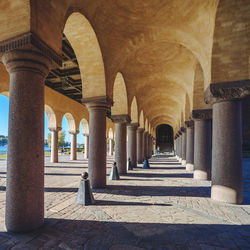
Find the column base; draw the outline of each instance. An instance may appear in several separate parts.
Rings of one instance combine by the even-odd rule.
[[[177,160],[179,160],[179,156],[175,155],[177,156],[175,156]]]
[[[207,179],[208,175],[207,177],[207,172],[200,170],[195,170],[194,173],[193,177],[194,179],[203,180],[207,180],[208,178]]]
[[[186,166],[186,170],[189,171],[193,171],[194,169],[194,164],[187,163]]]
[[[241,204],[242,202],[242,194],[237,194],[237,191],[231,188],[225,186],[219,185],[212,185],[211,192],[211,199],[222,202],[234,204]]]
[[[182,160],[181,162],[182,166],[185,166],[186,164],[186,160]]]
[[[181,163],[182,162],[182,158],[180,158],[177,160]]]

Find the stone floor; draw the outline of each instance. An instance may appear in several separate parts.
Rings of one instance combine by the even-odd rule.
[[[88,168],[86,160],[69,161],[67,156],[63,156],[58,164],[51,164],[46,159],[45,174],[45,207],[46,221],[44,227],[28,234],[15,234],[6,232],[4,225],[6,166],[6,161],[0,161],[0,249],[109,249],[113,250],[160,249],[250,249],[250,160],[244,159],[244,205],[231,205],[215,202],[209,199],[210,193],[210,182],[193,180],[191,172],[187,172],[184,167],[180,166],[174,157],[158,157],[150,160],[151,169],[144,170],[140,168],[136,168],[118,181],[109,181],[106,189],[95,190],[94,194],[96,205],[86,207],[73,204],[74,202],[80,179],[80,174]],[[108,158],[107,170],[108,174],[111,167],[112,159]]]

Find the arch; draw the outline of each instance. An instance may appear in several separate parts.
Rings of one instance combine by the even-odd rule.
[[[125,82],[123,77],[121,73],[118,72],[115,79],[113,91],[113,98],[114,104],[111,109],[112,115],[128,114],[128,105],[127,92]]]
[[[172,151],[173,149],[174,142],[173,141],[173,131],[174,133],[172,126],[171,126],[167,124],[161,124],[156,127],[156,145],[158,149],[159,147],[160,152]]]
[[[188,121],[190,118],[190,114],[191,110],[190,101],[188,94],[186,94],[185,103],[185,114],[184,121]]]
[[[131,106],[131,123],[138,123],[138,109],[136,97],[134,96]]]
[[[109,140],[110,139],[114,139],[114,132],[112,128],[109,128],[108,135]]]
[[[141,110],[140,115],[139,122],[139,126],[140,128],[144,128],[144,115],[143,110]]]
[[[64,116],[66,117],[68,124],[68,128],[69,132],[74,132],[72,133],[76,132],[76,127],[75,120],[72,114],[70,113],[65,113]]]
[[[146,117],[145,126],[145,131],[148,131],[148,119]]]
[[[96,34],[94,30],[88,20],[82,14],[78,12],[73,12],[68,18],[65,24],[64,32],[70,42],[75,53],[79,64],[80,74],[81,72],[82,88],[83,98],[86,98],[98,96],[106,96],[106,82],[104,65],[103,61],[102,54]]]
[[[45,104],[45,112],[47,116],[48,120],[48,129],[57,129],[57,121],[56,116],[54,111],[49,105]]]
[[[89,133],[89,128],[88,121],[84,118],[79,122],[82,124],[83,132],[84,136],[85,134],[88,135]]]
[[[151,133],[151,123],[149,121],[149,124],[148,129],[150,135]]]
[[[215,22],[212,56],[211,75],[211,83],[226,82],[230,82],[232,81],[249,79],[249,62],[250,40],[250,1],[230,1],[220,0],[217,10]]]

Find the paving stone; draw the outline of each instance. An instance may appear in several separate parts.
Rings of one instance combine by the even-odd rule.
[[[145,170],[138,168],[123,177],[118,181],[107,181],[108,185],[106,189],[95,190],[94,195],[97,202],[95,206],[79,206],[74,203],[79,183],[79,180],[83,167],[87,167],[87,161],[80,160],[72,162],[67,159],[60,159],[63,163],[52,164],[46,161],[45,172],[45,213],[46,219],[43,227],[29,234],[9,234],[3,226],[5,210],[5,192],[6,174],[1,174],[0,185],[0,243],[0,249],[116,249],[159,249],[250,249],[250,204],[238,205],[232,205],[211,201],[209,197],[211,182],[192,179],[190,173],[177,163],[176,159],[170,158],[151,159],[151,169]],[[250,177],[250,160],[244,166],[244,174]],[[6,172],[6,162],[0,162],[0,173]],[[108,157],[108,173],[111,166],[112,158]],[[248,195],[250,189],[243,192]],[[176,163],[174,170],[172,163]]]

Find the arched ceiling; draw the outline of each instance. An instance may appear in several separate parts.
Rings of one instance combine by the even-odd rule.
[[[60,51],[62,45],[61,41],[63,29],[75,52],[81,73],[83,93],[88,97],[93,96],[101,96],[105,94],[112,98],[114,93],[114,82],[117,72],[122,72],[125,81],[127,93],[126,100],[132,100],[133,96],[137,97],[138,110],[144,110],[144,121],[147,118],[152,127],[162,123],[167,123],[174,127],[185,118],[180,114],[185,114],[186,94],[191,100],[196,66],[199,62],[204,75],[204,85],[207,86],[211,77],[211,57],[216,10],[219,0],[125,0],[110,0],[107,5],[107,0],[64,0],[55,2],[50,0],[34,0],[35,4],[31,7],[31,27],[34,32],[56,51]],[[0,28],[5,28],[0,23]]]

